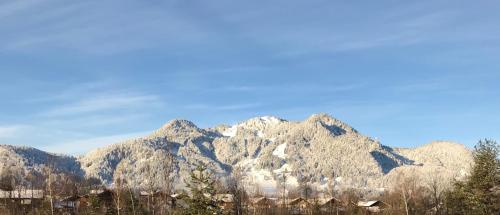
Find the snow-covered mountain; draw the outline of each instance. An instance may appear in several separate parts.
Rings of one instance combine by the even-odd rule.
[[[184,179],[188,178],[191,169],[198,164],[203,164],[222,178],[237,169],[243,172],[244,180],[250,187],[266,192],[271,192],[279,185],[283,175],[287,176],[287,187],[293,188],[303,183],[307,183],[319,189],[325,189],[330,182],[335,181],[337,188],[351,188],[374,189],[390,187],[400,173],[413,174],[425,179],[431,173],[447,179],[458,177],[468,172],[472,159],[471,151],[459,144],[447,142],[435,142],[413,149],[393,149],[363,135],[348,125],[326,114],[316,114],[303,121],[297,122],[285,120],[270,116],[254,118],[231,126],[223,125],[205,129],[198,128],[194,123],[184,120],[172,120],[146,137],[127,141],[94,150],[79,158],[46,153],[35,149],[0,145],[0,165],[17,163],[25,168],[37,168],[49,159],[61,161],[56,163],[62,171],[69,171],[87,176],[97,177],[107,183],[111,183],[117,166],[127,169],[126,176],[129,182],[138,186],[144,185],[150,168],[157,168],[168,154],[174,155],[177,162],[175,170],[178,188],[182,187]]]
[[[75,157],[71,156],[49,153],[31,147],[4,145],[0,145],[0,177],[6,174],[14,174],[20,177],[26,176],[28,172],[41,173],[44,171],[44,167],[51,167],[54,171],[59,172],[69,173],[77,175],[85,175],[85,173],[82,169],[79,161]]]

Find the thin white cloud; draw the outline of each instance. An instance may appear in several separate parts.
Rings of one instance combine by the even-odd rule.
[[[25,10],[37,5],[38,4],[42,3],[44,1],[38,0],[23,0],[21,1],[6,1],[2,3],[0,3],[0,18],[2,18],[7,17]]]
[[[0,126],[0,140],[6,138],[11,138],[15,136],[20,133],[20,132],[26,128],[28,127],[24,125],[11,125],[9,126]]]
[[[54,127],[59,127],[79,129],[88,128],[93,128],[101,126],[105,126],[125,124],[133,122],[138,122],[145,119],[151,115],[148,113],[134,113],[110,115],[102,114],[92,114],[92,115],[73,118],[54,118],[48,119],[44,121],[43,126]]]
[[[116,83],[110,80],[97,80],[76,84],[71,86],[60,90],[56,92],[52,90],[45,92],[39,92],[40,94],[33,98],[28,98],[23,101],[30,103],[49,102],[68,101],[87,96],[97,96],[97,93],[107,92],[115,88],[119,88]],[[45,82],[42,84],[49,86],[53,84],[49,82]]]
[[[41,7],[32,7],[28,10],[10,10],[9,19],[0,24],[0,31],[8,31],[15,32],[15,34],[0,36],[6,43],[0,46],[0,50],[17,51],[27,51],[50,48],[70,49],[92,54],[112,54],[165,45],[175,45],[186,42],[199,41],[205,33],[198,31],[198,27],[169,8],[163,8],[149,2],[130,2],[124,3],[120,1],[92,1],[70,2],[54,0],[45,2]],[[119,16],[113,12],[122,11],[127,16]],[[34,13],[38,16],[28,16]],[[184,37],[177,37],[180,33]]]
[[[335,84],[333,83],[329,85],[308,84],[304,84],[300,83],[294,84],[287,83],[287,84],[261,85],[252,85],[228,86],[214,87],[205,91],[226,92],[274,92],[287,93],[310,92],[318,92],[329,93],[350,91],[364,88],[369,84],[362,82],[358,83],[348,84]],[[203,89],[200,86],[199,89]]]
[[[231,111],[249,109],[261,107],[263,105],[260,103],[246,103],[244,104],[229,104],[223,105],[203,104],[195,104],[187,105],[186,108],[191,109],[201,110],[214,111]]]
[[[151,132],[149,131],[145,131],[141,132],[136,132],[123,134],[119,134],[106,136],[102,136],[85,139],[80,140],[63,142],[51,145],[47,145],[41,148],[41,149],[49,152],[58,153],[77,155],[81,155],[95,149],[117,143],[127,140],[141,137],[145,136]]]
[[[74,115],[92,113],[109,110],[119,109],[134,108],[146,106],[150,106],[159,103],[160,101],[159,97],[152,95],[122,95],[118,94],[116,95],[109,95],[86,98],[80,100],[72,103],[62,105],[49,110],[41,114],[42,115],[48,117],[52,117]]]
[[[15,1],[0,9],[0,18],[2,13],[8,15],[10,19],[0,23],[0,31],[13,33],[0,36],[5,43],[0,48],[9,51],[54,48],[72,49],[94,54],[109,54],[160,47],[175,51],[182,46],[198,45],[199,41],[210,41],[208,44],[221,42],[220,38],[228,38],[222,42],[240,41],[244,39],[248,43],[271,48],[277,52],[274,56],[290,56],[322,52],[338,52],[362,50],[386,46],[401,46],[424,42],[447,41],[467,38],[473,32],[483,32],[484,22],[466,26],[467,30],[449,31],[464,26],[455,18],[465,15],[448,8],[438,7],[433,3],[423,3],[419,5],[404,4],[396,9],[384,11],[355,11],[364,15],[357,16],[355,20],[350,20],[355,28],[338,21],[342,18],[349,19],[349,17],[340,17],[330,12],[330,8],[347,6],[336,2],[318,9],[317,16],[310,16],[309,12],[296,4],[286,4],[289,8],[278,7],[280,11],[298,7],[297,16],[284,18],[275,16],[277,8],[263,8],[241,11],[241,4],[235,5],[226,3],[209,5],[203,9],[214,15],[209,19],[204,18],[199,11],[189,9],[181,10],[177,7],[172,7],[176,2],[165,4],[156,2],[84,1],[69,3],[65,1],[44,1],[43,6],[32,7],[37,3],[43,1]],[[486,34],[476,33],[474,40],[493,36]],[[121,11],[128,16],[115,15],[114,11]],[[322,17],[322,21],[314,20],[318,17]],[[35,13],[38,16],[27,16]],[[192,5],[204,4],[197,2]],[[232,46],[242,45],[239,43]]]
[[[72,86],[68,89],[62,88],[55,93],[51,92],[41,93],[40,99],[25,100],[30,105],[41,105],[47,108],[33,114],[31,120],[23,122],[26,126],[0,126],[0,142],[7,144],[22,145],[29,145],[50,151],[74,153],[77,147],[72,148],[68,147],[64,148],[65,143],[85,139],[89,144],[93,141],[96,145],[116,142],[122,137],[130,137],[135,135],[115,135],[103,137],[95,137],[103,133],[95,134],[95,131],[107,131],[118,126],[131,124],[149,119],[152,111],[159,107],[163,107],[163,101],[159,96],[142,92],[136,89],[124,88],[106,81],[96,81]],[[86,145],[89,149],[95,147]]]

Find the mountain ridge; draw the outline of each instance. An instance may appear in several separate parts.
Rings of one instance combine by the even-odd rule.
[[[198,164],[206,165],[210,170],[223,178],[237,168],[243,172],[243,181],[258,191],[273,192],[282,183],[280,179],[285,173],[289,179],[286,183],[291,187],[297,187],[304,183],[309,183],[319,190],[325,190],[330,182],[335,180],[340,188],[362,188],[372,190],[387,188],[392,184],[398,174],[423,174],[434,171],[441,171],[444,178],[454,178],[465,175],[469,170],[472,157],[470,150],[461,144],[446,142],[433,142],[414,148],[392,148],[362,134],[347,124],[327,114],[322,113],[313,115],[302,121],[289,121],[272,116],[254,117],[231,126],[221,125],[210,128],[200,128],[193,122],[183,119],[170,120],[158,129],[143,137],[124,141],[93,150],[79,157],[52,154],[38,150],[20,149],[14,151],[15,146],[8,147],[0,145],[0,156],[5,162],[2,168],[17,161],[22,168],[39,170],[48,157],[56,157],[67,162],[59,169],[88,177],[96,177],[109,184],[113,181],[115,171],[119,165],[131,169],[126,176],[132,184],[139,187],[144,186],[144,180],[148,166],[153,166],[169,154],[173,155],[177,163],[175,170],[177,188],[182,189],[191,169]]]

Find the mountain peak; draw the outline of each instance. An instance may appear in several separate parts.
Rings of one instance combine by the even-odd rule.
[[[320,123],[325,127],[326,127],[331,130],[338,130],[335,128],[340,128],[340,129],[345,131],[346,132],[357,132],[356,130],[347,124],[325,113],[317,113],[319,114],[314,114],[309,117],[305,122],[312,123]]]
[[[175,119],[171,120],[161,127],[164,128],[183,129],[187,129],[198,128],[194,123],[188,120],[182,119]]]
[[[180,133],[188,133],[195,132],[200,133],[200,129],[192,122],[187,120],[181,119],[175,119],[170,121],[165,124],[160,128],[152,133],[149,137],[163,137]]]
[[[308,121],[312,121],[316,122],[318,121],[325,122],[334,121],[338,121],[338,120],[326,113],[317,113],[319,114],[314,114],[310,116],[307,120]]]
[[[261,116],[263,117],[258,117],[252,118],[242,123],[242,124],[255,123],[270,125],[277,124],[281,122],[282,122],[286,121],[282,119],[274,116]]]
[[[239,129],[249,130],[257,132],[258,136],[262,136],[263,132],[268,128],[279,124],[287,121],[274,116],[263,116],[261,117],[255,117],[239,123],[235,125],[229,127],[225,127],[222,132],[223,137],[224,136],[233,137],[237,134]]]

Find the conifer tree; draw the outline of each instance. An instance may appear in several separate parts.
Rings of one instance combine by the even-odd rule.
[[[212,174],[207,171],[206,167],[202,165],[198,165],[195,170],[191,172],[191,178],[190,182],[186,182],[188,188],[191,192],[191,197],[188,201],[189,208],[185,212],[185,214],[190,215],[207,215],[220,214],[220,210],[216,203],[214,199],[216,192],[214,186],[215,181]]]
[[[490,140],[482,140],[475,146],[474,155],[474,165],[472,169],[471,174],[465,182],[456,182],[452,191],[447,194],[447,199],[446,203],[450,213],[455,214],[500,214],[500,195],[499,191],[500,183],[500,166],[499,155],[500,149],[497,142]]]

